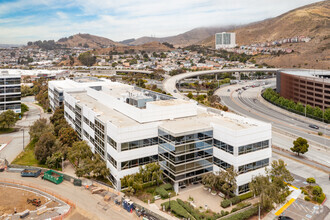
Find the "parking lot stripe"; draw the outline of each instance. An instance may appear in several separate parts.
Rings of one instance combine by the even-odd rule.
[[[295,200],[293,197],[292,199],[291,199],[277,211],[277,212],[274,214],[278,216],[292,204]]]

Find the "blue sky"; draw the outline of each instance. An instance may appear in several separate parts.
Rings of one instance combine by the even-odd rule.
[[[218,26],[237,24],[237,25],[257,21],[276,16],[295,8],[318,1],[319,0],[0,0],[0,44],[11,43],[25,43],[31,41],[50,39],[57,40],[62,37],[66,37],[78,33],[88,33],[106,37],[117,41],[132,38],[136,38],[144,36],[152,36],[161,37],[179,34],[197,27]]]

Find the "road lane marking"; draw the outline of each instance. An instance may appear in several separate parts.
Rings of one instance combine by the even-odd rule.
[[[274,214],[278,216],[288,208],[295,200],[293,197],[292,199],[291,199],[277,211],[277,212]]]

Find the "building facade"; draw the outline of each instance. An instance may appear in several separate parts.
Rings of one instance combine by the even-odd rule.
[[[0,112],[6,111],[7,110],[11,110],[15,112],[16,113],[21,113],[21,76],[16,74],[10,74],[6,71],[1,71],[0,78]]]
[[[271,125],[252,119],[225,112],[213,113],[203,107],[198,106],[196,102],[178,99],[162,94],[123,84],[104,80],[105,84],[98,87],[91,86],[74,90],[63,90],[65,118],[72,127],[76,130],[80,137],[90,145],[92,152],[99,154],[106,162],[111,174],[109,178],[115,187],[120,190],[122,188],[120,180],[124,176],[138,172],[139,166],[158,161],[164,174],[166,180],[174,184],[174,188],[177,193],[182,186],[201,180],[202,175],[211,172],[217,172],[232,166],[240,173],[237,179],[237,194],[248,191],[248,184],[252,177],[265,172],[265,167],[269,166],[271,155]],[[62,84],[57,80],[58,85]]]
[[[236,37],[235,33],[223,32],[221,33],[216,33],[215,36],[215,49],[221,49],[232,48],[236,47]]]
[[[324,110],[330,107],[330,71],[318,70],[301,70],[297,71],[291,70],[293,71],[282,71],[277,74],[277,86],[276,91],[282,96],[287,99],[292,100],[296,102],[300,102],[304,105],[310,105],[314,107],[318,107]]]

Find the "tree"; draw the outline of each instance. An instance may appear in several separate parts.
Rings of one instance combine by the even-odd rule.
[[[78,58],[80,62],[84,65],[89,66],[91,66],[96,63],[96,57],[94,56],[89,52],[84,52],[86,53],[81,53]]]
[[[291,174],[290,171],[286,168],[287,164],[282,160],[280,158],[277,162],[277,160],[272,161],[271,168],[270,170],[267,170],[268,174],[272,177],[278,178],[282,180],[283,181],[290,183],[293,181],[294,181],[294,179]]]
[[[5,128],[9,128],[15,125],[15,124],[17,120],[16,115],[12,110],[8,110],[3,112],[0,114],[0,126],[3,130]]]
[[[34,152],[37,160],[44,164],[46,162],[47,158],[51,156],[54,151],[52,150],[55,149],[57,144],[56,142],[56,138],[51,132],[47,132],[42,134],[37,142],[36,141]]]
[[[221,189],[225,192],[226,192],[227,197],[229,197],[230,193],[235,191],[237,187],[236,180],[236,178],[238,175],[237,171],[235,170],[233,166],[229,167],[231,168],[227,168],[225,172],[221,172],[219,176],[220,176],[223,183],[221,187]]]
[[[193,96],[192,92],[189,92],[187,96],[190,100],[191,98],[192,100]]]
[[[260,175],[253,178],[249,185],[251,192],[256,196],[260,196],[260,202],[262,210],[269,210],[273,208],[273,203],[279,204],[285,201],[287,194],[287,188],[288,190],[287,184],[284,184],[284,180],[289,182],[294,181],[290,173],[286,168],[286,164],[281,160],[278,161],[273,161],[270,170],[266,170],[267,175],[265,176]]]
[[[92,162],[92,172],[95,177],[101,177],[105,179],[109,176],[110,173],[108,168],[107,167],[105,161],[99,156],[101,155],[96,154],[94,160]]]
[[[77,167],[80,167],[80,161],[86,159],[86,158],[90,158],[92,157],[92,153],[89,146],[88,145],[85,141],[78,141],[73,144],[71,148],[68,149],[68,157],[71,162]]]
[[[60,167],[63,156],[63,153],[58,151],[56,152],[50,156],[47,157],[46,164],[49,168],[58,168]]]
[[[296,153],[298,153],[298,156],[301,154],[299,153],[303,154],[307,152],[309,147],[309,145],[306,139],[302,138],[303,137],[298,137],[294,142],[293,140],[293,145],[294,145],[290,150]]]
[[[62,127],[59,131],[58,133],[59,139],[62,145],[66,147],[72,147],[73,143],[77,141],[78,141],[78,137],[76,132],[75,132],[73,128],[69,127]]]
[[[47,133],[52,132],[52,128],[50,124],[47,123],[47,119],[43,118],[40,118],[31,125],[29,130],[30,140],[36,139],[37,141],[43,133]]]
[[[63,107],[59,107],[61,108],[57,108],[54,113],[50,118],[50,122],[53,124],[61,119],[64,119],[64,111]]]

